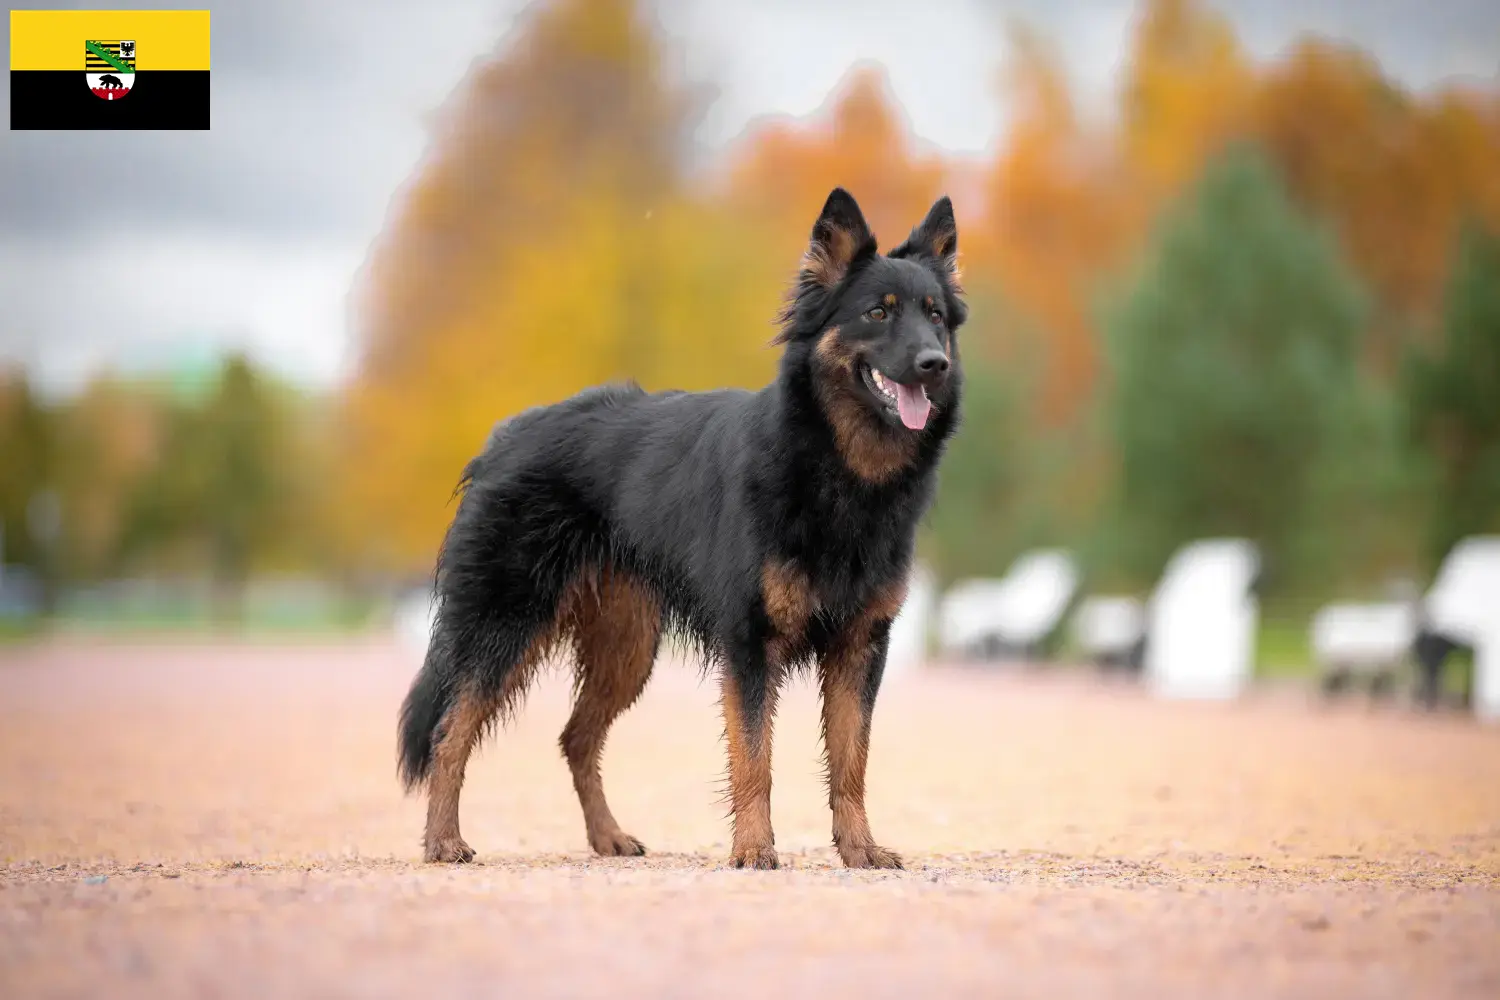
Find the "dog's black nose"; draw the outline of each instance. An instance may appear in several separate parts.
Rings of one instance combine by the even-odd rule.
[[[914,362],[914,366],[920,378],[924,380],[933,380],[940,379],[946,375],[950,366],[950,362],[947,356],[942,351],[930,349],[919,353]]]

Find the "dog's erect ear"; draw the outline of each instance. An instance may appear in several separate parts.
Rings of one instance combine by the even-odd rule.
[[[874,254],[875,240],[855,200],[847,191],[840,187],[831,192],[813,228],[809,245],[803,259],[802,270],[816,284],[826,288],[836,285],[845,277],[851,264],[861,256]]]
[[[950,198],[944,195],[933,204],[924,220],[914,229],[904,243],[891,252],[891,257],[928,256],[949,273],[956,286],[958,279],[957,256],[957,227]]]

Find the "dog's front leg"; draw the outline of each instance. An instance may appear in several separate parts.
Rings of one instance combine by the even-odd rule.
[[[903,868],[902,860],[896,853],[877,845],[872,837],[865,807],[865,779],[873,708],[882,677],[889,641],[889,623],[886,619],[869,629],[856,625],[837,640],[821,663],[821,683],[823,703],[823,733],[827,762],[833,841],[845,865],[854,868]]]
[[[778,690],[763,657],[751,656],[733,658],[725,667],[721,679],[722,702],[728,750],[729,795],[733,826],[731,863],[737,868],[774,869],[778,867],[770,812],[772,725]]]

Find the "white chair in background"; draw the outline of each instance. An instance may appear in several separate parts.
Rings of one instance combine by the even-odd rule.
[[[1259,607],[1253,588],[1259,573],[1259,555],[1253,543],[1242,539],[1211,539],[1190,543],[1178,551],[1169,563],[1149,605],[1145,669],[1149,689],[1158,696],[1170,698],[1231,699],[1240,694],[1252,676]]]
[[[1477,716],[1488,721],[1500,721],[1500,536],[1473,536],[1460,541],[1444,559],[1437,576],[1424,599],[1416,652],[1423,671],[1423,698],[1431,703],[1436,698],[1439,669],[1445,656],[1453,647],[1468,647],[1474,655],[1472,707]]]

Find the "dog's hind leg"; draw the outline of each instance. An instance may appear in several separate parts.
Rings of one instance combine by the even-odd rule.
[[[476,657],[498,658],[512,665],[501,672],[498,689],[491,690],[477,671],[460,671],[453,682],[454,687],[433,736],[430,769],[428,776],[428,807],[424,841],[424,860],[431,862],[468,862],[475,854],[460,835],[459,804],[468,759],[487,726],[498,717],[508,715],[526,691],[540,663],[554,645],[558,635],[558,621],[546,622],[517,653],[506,654],[470,642],[463,662],[472,662]],[[524,629],[507,635],[525,635]]]
[[[424,841],[424,860],[430,862],[467,862],[473,860],[474,852],[461,836],[459,824],[459,802],[467,761],[483,730],[497,708],[495,702],[470,689],[462,692],[455,698],[443,717],[439,736],[434,742],[428,793],[428,810]]]
[[[621,830],[606,801],[600,771],[600,758],[612,722],[639,697],[652,672],[661,632],[661,611],[653,596],[632,579],[617,572],[602,572],[592,593],[585,583],[574,591],[571,620],[577,663],[576,694],[572,714],[559,739],[583,811],[589,843],[596,853],[607,856],[634,856],[646,853],[640,841]]]

